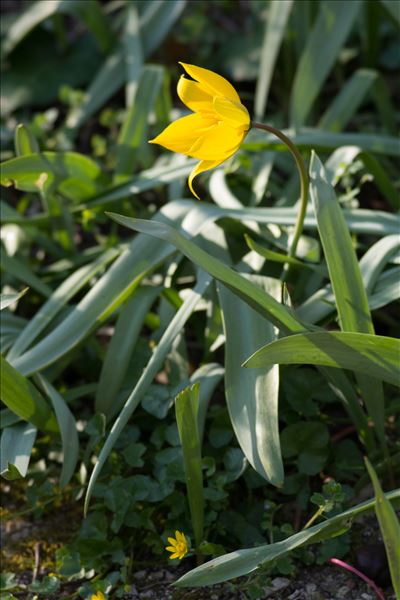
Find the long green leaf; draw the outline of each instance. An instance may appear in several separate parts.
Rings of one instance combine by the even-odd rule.
[[[291,123],[297,128],[304,124],[309,114],[313,104],[339,53],[354,24],[362,3],[358,0],[354,0],[350,3],[345,0],[326,0],[319,4],[319,13],[305,49],[298,65],[291,96],[290,115]]]
[[[290,312],[286,307],[280,304],[277,300],[241,275],[197,246],[186,238],[175,229],[164,223],[131,218],[113,213],[108,213],[110,217],[119,223],[134,230],[163,239],[175,246],[191,260],[234,292],[263,316],[285,331],[300,331],[305,328]]]
[[[268,224],[273,223],[284,226],[294,226],[297,216],[297,208],[257,208],[252,207],[240,208],[223,208],[204,202],[200,205],[192,200],[177,200],[170,204],[170,209],[179,209],[188,212],[192,210],[194,214],[205,222],[227,217],[239,221],[252,220],[260,224]],[[107,192],[93,198],[88,202],[77,207],[72,207],[72,212],[79,212],[88,208],[93,208],[103,206],[111,202],[116,202],[128,196],[134,195],[153,188],[187,176],[193,168],[195,161],[189,160],[184,166],[170,167],[165,167],[143,171],[141,175],[130,182],[113,188]],[[399,215],[382,211],[363,209],[344,209],[343,214],[351,232],[369,234],[380,236],[399,233],[400,219]],[[3,203],[1,207],[4,216],[3,223],[16,223],[22,227],[37,224],[47,223],[49,216],[44,214],[33,217],[20,217],[7,210],[7,205]],[[315,230],[317,226],[315,217],[311,212],[307,212],[304,224],[305,229]]]
[[[393,587],[397,598],[400,598],[400,522],[391,504],[383,492],[376,474],[369,460],[365,457],[365,463],[373,485],[375,494],[375,510],[385,546]]]
[[[69,482],[75,470],[79,454],[79,442],[75,419],[61,395],[57,391],[42,375],[38,374],[37,378],[42,388],[51,401],[54,411],[56,415],[61,435],[63,451],[63,464],[60,479],[60,484],[62,488]]]
[[[398,363],[400,354],[400,341],[394,338],[360,333],[338,332],[313,332],[288,336],[266,345],[253,354],[244,364],[247,367],[257,368],[271,364],[296,364],[301,363],[330,366],[342,369],[347,369],[369,375],[400,387],[399,367]]]
[[[14,144],[15,148],[15,152],[17,156],[22,156],[41,152],[37,141],[27,126],[23,124],[20,124],[16,126]]]
[[[344,173],[342,172],[358,158],[363,162],[368,173],[373,176],[375,184],[394,208],[398,209],[400,206],[400,200],[396,188],[389,177],[386,171],[375,157],[368,152],[364,151],[359,146],[342,146],[333,152],[325,164],[325,169],[329,180],[334,186]]]
[[[40,393],[30,381],[10,365],[4,357],[0,355],[1,367],[1,399],[6,405],[11,410],[22,419],[33,424],[38,428],[47,431],[54,432],[58,432],[58,426],[54,415]]]
[[[190,384],[200,383],[198,419],[198,428],[200,443],[202,442],[205,424],[208,405],[211,397],[216,387],[222,378],[225,370],[217,363],[207,363],[202,365],[190,376]]]
[[[26,294],[29,289],[28,287],[24,289],[19,293],[1,294],[0,295],[0,311],[15,303],[16,302]]]
[[[7,408],[3,408],[5,409],[0,410],[0,427],[3,428],[11,426],[20,421],[20,417]]]
[[[392,235],[390,236],[386,236],[369,248],[360,261],[360,268],[363,281],[367,293],[371,293],[374,288],[379,276],[388,262],[393,256],[394,254],[399,252],[400,248],[400,240],[398,235]]]
[[[283,468],[279,438],[278,410],[279,370],[276,365],[256,370],[247,370],[242,368],[242,364],[246,357],[261,344],[276,339],[274,328],[269,322],[222,285],[218,290],[221,305],[225,337],[225,395],[232,424],[239,443],[246,457],[257,472],[274,485],[281,486],[283,482]],[[277,300],[280,296],[280,281],[253,276],[249,279]]]
[[[383,238],[371,246],[361,259],[359,263],[364,285],[368,295],[368,299],[370,310],[378,308],[398,298],[400,293],[398,285],[399,278],[398,271],[394,272],[380,274],[385,267],[388,261],[398,248],[400,241],[397,235],[390,235]],[[297,308],[297,313],[301,320],[308,323],[317,323],[335,311],[335,298],[330,284],[316,292]]]
[[[368,305],[367,296],[349,232],[333,189],[328,182],[323,166],[317,155],[313,153],[310,165],[310,192],[313,203],[320,235],[333,289],[335,294],[340,325],[342,330],[373,334],[374,330]]]
[[[108,416],[115,414],[119,407],[116,403],[117,397],[119,391],[128,367],[132,352],[138,338],[145,317],[160,290],[156,287],[151,288],[143,286],[126,302],[116,324],[113,336],[107,350],[100,375],[96,396],[96,412],[100,412]]]
[[[308,262],[304,262],[294,257],[289,256],[285,254],[279,253],[271,250],[256,242],[245,233],[245,240],[249,248],[269,261],[278,263],[283,264],[287,263],[294,266],[302,268],[308,268],[314,271],[326,276],[326,271],[318,265]]]
[[[362,102],[378,76],[376,71],[369,69],[359,69],[354,72],[350,78],[341,89],[327,109],[319,121],[318,126],[321,130],[338,132],[344,129]]]
[[[174,585],[178,587],[205,586],[214,584],[245,575],[257,569],[260,565],[267,564],[295,549],[304,545],[314,543],[344,533],[349,527],[353,518],[362,513],[374,508],[376,501],[372,499],[347,510],[318,524],[301,531],[282,541],[251,548],[239,550],[216,558],[196,568],[182,576]],[[388,501],[400,501],[400,490],[395,490],[385,495]]]
[[[145,276],[175,252],[173,247],[162,241],[156,242],[152,241],[146,236],[137,236],[134,240],[109,269],[96,283],[72,311],[68,317],[42,340],[26,352],[14,360],[13,364],[24,374],[33,373],[54,362],[74,347],[88,335],[92,329],[100,324],[130,296],[141,280]],[[177,201],[166,204],[155,216],[157,219],[178,224],[185,218],[192,207],[192,203]],[[192,215],[188,227],[191,234],[195,235],[204,225],[204,217],[202,213]]]
[[[66,126],[71,129],[76,129],[81,125],[106,102],[109,98],[121,88],[124,82],[125,75],[124,64],[124,54],[122,45],[119,45],[113,53],[109,54],[99,70],[96,74],[90,86],[86,91],[84,101],[77,107],[72,110],[68,116],[66,122]]]
[[[375,310],[400,299],[399,283],[400,279],[400,268],[394,268],[383,274],[378,281],[373,293],[369,300],[371,310]]]
[[[19,479],[25,477],[28,469],[32,449],[36,438],[37,430],[35,426],[30,423],[17,423],[4,429],[1,436],[1,465],[0,469],[2,477],[9,480]]]
[[[128,3],[126,9],[127,10],[125,31],[123,41],[125,50],[124,55],[126,74],[126,106],[131,107],[134,102],[143,65],[143,51],[140,33],[140,24],[138,10],[138,6],[132,3]]]
[[[23,328],[27,325],[27,320],[16,316],[8,310],[6,308],[1,314],[0,342],[1,348],[1,352],[5,353],[8,349],[13,344]]]
[[[333,290],[334,291],[340,326],[343,331],[373,334],[374,328],[368,302],[367,293],[363,283],[361,272],[346,223],[332,187],[327,180],[323,166],[317,155],[313,153],[310,165],[310,193],[316,216],[321,240]],[[377,380],[362,373],[357,378],[363,398],[367,406],[368,411],[376,426],[378,438],[384,441],[384,399],[382,383]]]
[[[194,262],[205,270],[222,283],[268,320],[275,324],[284,331],[293,333],[304,330],[305,326],[293,315],[291,311],[277,302],[273,297],[266,293],[235,271],[185,238],[175,229],[155,221],[146,221],[124,217],[120,215],[114,215],[115,219],[122,224],[132,228],[166,240],[172,243]],[[351,414],[363,439],[365,428],[364,424],[365,419],[356,399],[351,386],[343,373],[330,373],[329,377],[333,384],[336,392],[344,403],[346,408]]]
[[[286,0],[284,3],[279,0],[272,0],[269,4],[269,11],[267,16],[266,25],[260,60],[259,73],[257,81],[255,96],[255,110],[256,120],[260,119],[264,116],[267,102],[270,85],[276,60],[279,50],[286,28],[286,26],[293,4],[292,0]]]
[[[91,263],[80,268],[65,279],[59,287],[54,291],[50,297],[36,313],[19,335],[8,355],[8,360],[12,362],[25,351],[75,294],[83,287],[102,269],[110,262],[117,257],[119,253],[119,249],[110,249],[102,254],[102,255]]]
[[[203,539],[204,519],[204,506],[203,483],[202,468],[201,445],[198,427],[199,397],[199,385],[198,383],[186,388],[175,397],[175,409],[177,426],[182,447],[187,490],[192,524],[194,532],[196,547],[198,547]]]
[[[307,127],[301,129],[296,133],[292,130],[283,130],[291,139],[293,143],[300,148],[320,151],[334,150],[342,146],[357,146],[368,152],[398,157],[400,152],[398,141],[396,137],[377,134],[372,134],[348,132],[344,133],[326,132],[316,128]],[[271,135],[264,135],[262,136],[257,136],[257,142],[251,141],[248,137],[243,143],[243,148],[248,150],[273,149],[287,152],[287,148],[282,141]]]
[[[154,65],[148,65],[143,68],[138,85],[137,93],[133,104],[129,109],[118,139],[117,148],[115,182],[119,183],[128,179],[130,175],[133,171],[137,160],[138,149],[146,137],[149,115],[153,111],[156,99],[161,89],[164,76],[164,68]]]
[[[381,2],[384,6],[393,19],[397,22],[398,25],[400,25],[400,13],[396,0],[381,0]]]
[[[67,126],[72,129],[78,128],[82,123],[107,102],[108,99],[122,87],[126,79],[125,57],[125,49],[124,44],[120,44],[113,54],[109,55],[105,62],[95,76],[85,95],[85,100],[76,110],[72,111],[67,120]],[[144,57],[149,56],[163,40],[180,15],[185,5],[185,0],[160,0],[156,3],[151,3],[147,5],[141,15],[140,22],[140,32]]]
[[[7,53],[11,52],[29,32],[46,19],[60,12],[71,13],[83,20],[96,38],[101,48],[105,51],[111,39],[111,32],[107,21],[97,0],[86,0],[83,2],[80,0],[48,0],[44,2],[37,1],[30,4],[14,22],[7,32],[3,51]]]
[[[1,246],[0,251],[1,269],[38,292],[45,297],[49,297],[53,290],[45,283],[41,281],[29,266],[28,266],[18,258],[14,256],[8,256],[5,250]]]
[[[85,499],[85,514],[87,512],[94,485],[101,470],[109,454],[120,434],[162,365],[162,364],[171,348],[173,342],[180,333],[183,327],[192,313],[197,303],[207,288],[210,282],[210,278],[200,271],[200,273],[197,284],[190,292],[178,311],[168,326],[159,342],[157,347],[136,385],[127,399],[123,408],[115,421],[107,439],[101,451],[90,478]]]

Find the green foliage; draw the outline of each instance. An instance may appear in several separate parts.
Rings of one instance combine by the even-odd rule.
[[[268,578],[280,573],[294,578],[297,569],[347,555],[352,545],[351,520],[375,506],[397,590],[396,526],[392,507],[400,502],[397,489],[384,495],[380,487],[398,476],[398,324],[394,304],[399,294],[398,140],[393,79],[398,66],[398,17],[391,1],[323,0],[209,3],[162,0],[156,2],[59,0],[34,2],[4,14],[1,149],[2,168],[1,303],[1,473],[5,481],[6,519],[24,518],[42,525],[55,517],[67,525],[42,534],[44,538],[60,535],[44,572],[27,585],[15,573],[15,563],[6,564],[1,581],[2,599],[28,593],[43,597],[65,593],[86,599],[99,590],[111,598],[125,595],[135,570],[166,562],[166,538],[177,529],[191,539],[200,566],[179,578],[178,586],[201,586],[246,575],[246,580],[231,585],[258,599]],[[180,60],[212,69],[231,80],[251,115],[284,130],[310,164],[310,203],[295,258],[287,256],[297,215],[298,180],[285,144],[271,135],[252,128],[235,157],[224,166],[198,178],[202,202],[190,196],[185,182],[196,161],[164,151],[146,142],[184,112],[175,92]],[[377,499],[360,503],[370,473]]]
[[[383,492],[376,474],[368,459],[365,459],[367,469],[373,485],[375,494],[375,510],[384,542],[394,589],[397,597],[400,593],[400,525],[398,517],[390,503]]]

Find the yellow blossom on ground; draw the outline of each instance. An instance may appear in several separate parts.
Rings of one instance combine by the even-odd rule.
[[[101,591],[97,591],[97,593],[92,595],[90,600],[106,600],[106,597],[104,595]]]
[[[250,127],[250,118],[247,109],[241,104],[239,96],[234,87],[223,77],[207,69],[180,62],[182,66],[191,79],[182,75],[178,83],[177,90],[179,97],[186,106],[192,110],[193,114],[181,118],[175,121],[149,143],[156,143],[168,149],[200,160],[189,176],[188,183],[191,191],[198,198],[193,188],[193,180],[195,176],[202,172],[216,167],[236,152],[243,140]]]
[[[166,547],[166,550],[172,553],[169,558],[172,559],[177,558],[182,559],[188,552],[188,543],[186,538],[184,534],[176,530],[175,534],[175,538],[172,537],[168,537],[168,541],[171,545]]]

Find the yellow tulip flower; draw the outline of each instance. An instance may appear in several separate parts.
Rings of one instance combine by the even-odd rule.
[[[166,550],[172,553],[169,558],[172,559],[177,558],[182,559],[188,552],[188,542],[184,534],[176,530],[175,534],[175,538],[171,537],[168,537],[168,541],[170,545],[166,547]]]
[[[174,122],[149,143],[158,144],[168,149],[200,160],[189,176],[188,183],[190,189],[195,196],[199,198],[193,188],[193,180],[200,173],[218,166],[237,151],[250,127],[250,117],[246,108],[242,105],[238,94],[232,85],[223,77],[207,69],[180,62],[182,66],[191,79],[182,75],[178,83],[177,90],[179,97],[188,108],[194,112],[190,115],[183,117]]]

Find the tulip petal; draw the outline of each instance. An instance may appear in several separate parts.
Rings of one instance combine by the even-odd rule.
[[[223,77],[207,69],[181,62],[179,63],[192,78],[200,83],[203,90],[213,96],[219,96],[227,98],[232,101],[240,103],[240,98],[234,87]]]
[[[149,142],[159,144],[172,151],[187,154],[195,142],[211,127],[217,122],[213,119],[205,118],[199,114],[194,114],[178,119],[172,123],[154,139]]]
[[[248,130],[250,123],[250,118],[247,109],[240,103],[234,103],[224,98],[214,97],[213,104],[215,110],[222,119],[229,122],[233,127],[242,128],[244,127]]]
[[[237,128],[234,128],[227,123],[223,122],[219,122],[216,126],[210,128],[202,135],[197,137],[195,142],[187,153],[189,156],[203,160],[218,160],[221,162],[236,151],[243,139],[244,135],[244,131]]]
[[[196,176],[201,173],[205,171],[213,168],[217,166],[222,163],[225,159],[220,160],[210,161],[204,160],[197,164],[190,174],[188,180],[188,185],[193,195],[198,199],[200,198],[193,188],[193,181]]]
[[[178,81],[177,90],[178,95],[184,104],[194,112],[214,112],[213,105],[213,97],[204,91],[199,83],[188,79],[183,74]]]

